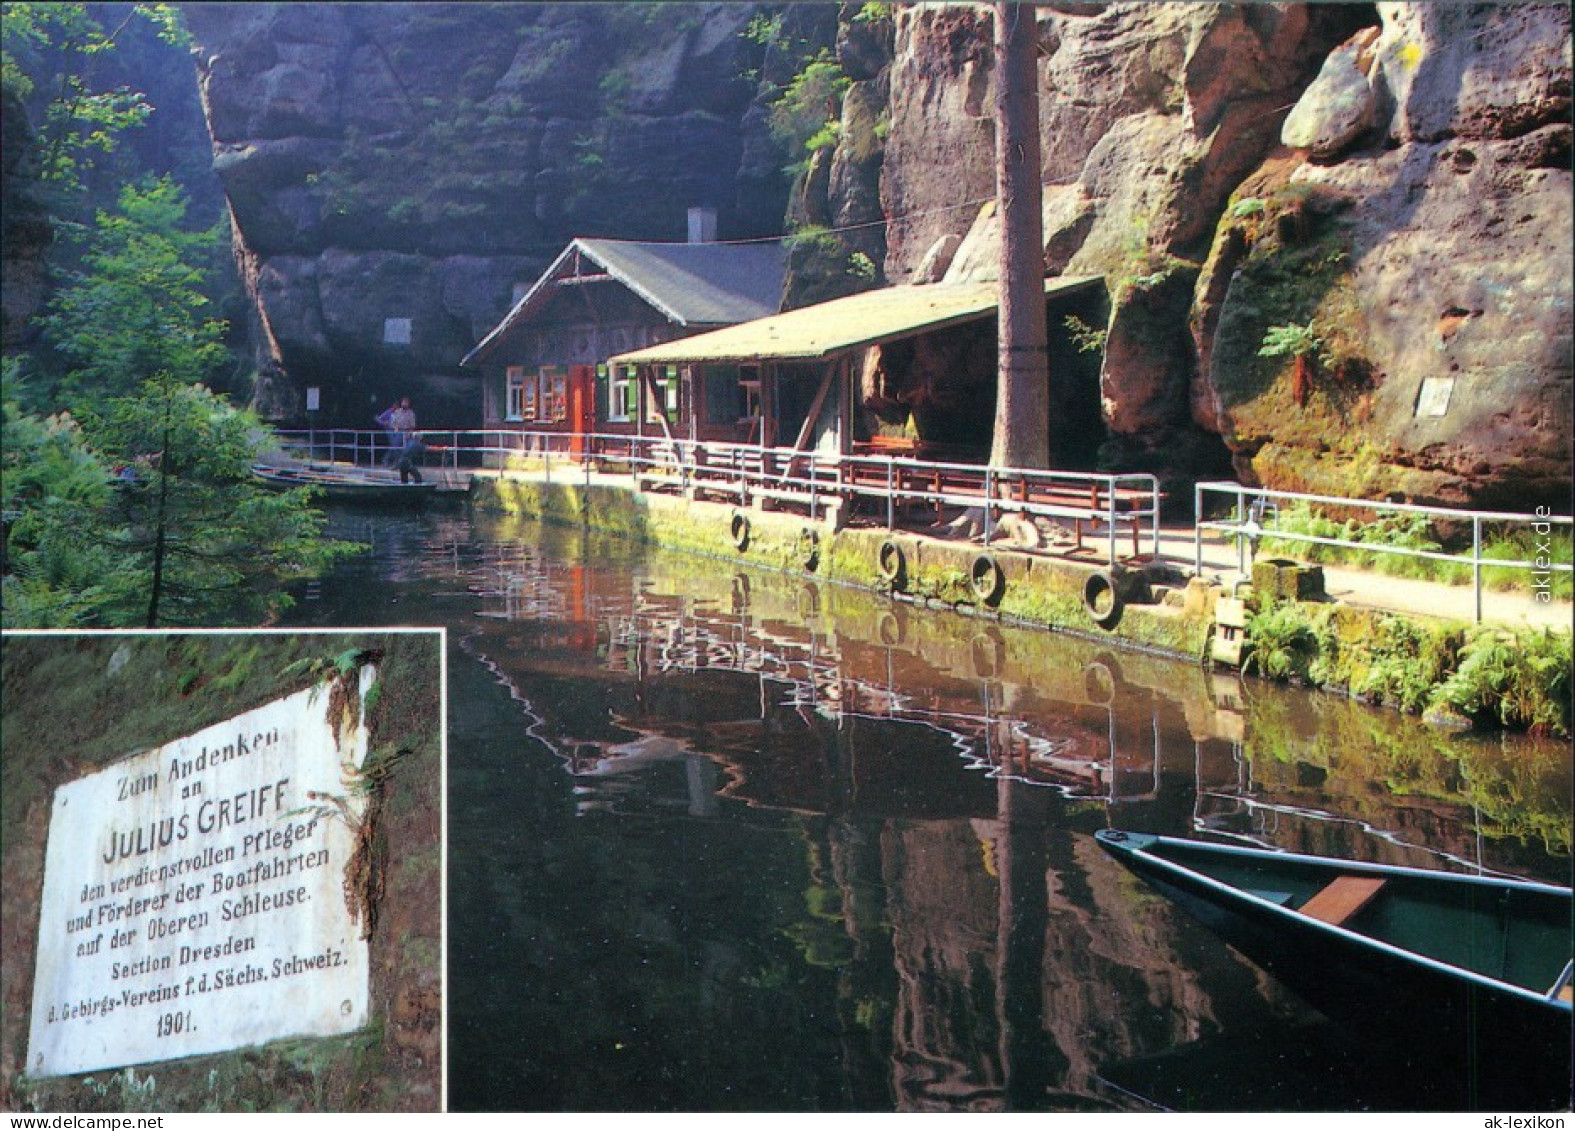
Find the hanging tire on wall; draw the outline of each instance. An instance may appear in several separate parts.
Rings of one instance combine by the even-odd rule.
[[[800,530],[797,541],[797,559],[804,570],[814,572],[818,565],[820,557],[820,544],[819,533],[811,527],[806,526]]]
[[[878,552],[877,565],[879,574],[884,581],[893,588],[902,588],[906,580],[906,564],[904,551],[895,542],[888,540],[881,544]]]
[[[970,586],[976,598],[985,605],[993,606],[999,602],[1005,591],[1005,578],[1000,566],[994,557],[986,553],[977,557],[973,562],[970,573]]]
[[[1096,624],[1107,628],[1119,621],[1122,612],[1123,600],[1115,577],[1105,571],[1097,571],[1086,579],[1083,591],[1083,600],[1085,609]]]
[[[735,548],[741,552],[747,549],[750,538],[750,523],[748,517],[736,511],[732,516],[730,526],[730,533]]]

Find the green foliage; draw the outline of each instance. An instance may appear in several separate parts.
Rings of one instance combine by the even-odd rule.
[[[1547,592],[1556,599],[1569,600],[1575,593],[1575,574],[1567,571],[1540,570],[1536,563],[1540,556],[1548,562],[1569,566],[1574,558],[1570,527],[1559,527],[1560,535],[1556,538],[1540,537],[1531,531],[1524,529],[1488,536],[1482,552],[1483,558],[1499,561],[1533,563],[1528,565],[1482,567],[1484,584],[1492,590],[1525,590],[1533,584],[1533,573],[1544,572],[1549,582]],[[1462,566],[1454,570],[1462,584],[1469,579],[1469,567]]]
[[[1262,554],[1292,554],[1307,561],[1369,569],[1388,575],[1423,579],[1458,585],[1470,585],[1472,573],[1469,561],[1448,561],[1361,549],[1365,546],[1385,546],[1429,552],[1470,555],[1470,539],[1460,534],[1447,543],[1434,529],[1428,515],[1409,512],[1392,512],[1372,518],[1354,516],[1341,522],[1307,503],[1299,502],[1280,510],[1268,527],[1260,545]],[[1535,562],[1540,553],[1551,561],[1568,564],[1573,559],[1570,537],[1541,538],[1523,526],[1484,532],[1483,559],[1511,562]],[[1484,585],[1497,590],[1529,590],[1536,571],[1527,566],[1483,566]],[[1572,592],[1571,573],[1548,571],[1551,595],[1568,600]],[[1276,531],[1354,543],[1350,548],[1273,537]]]
[[[182,46],[187,39],[176,7],[166,4],[139,4],[118,10],[77,3],[6,3],[0,13],[0,73],[6,88],[24,100],[47,97],[38,126],[40,179],[56,193],[57,203],[80,196],[82,178],[104,158],[114,153],[124,130],[142,125],[154,109],[143,93],[126,87],[105,87],[98,84],[98,64],[133,20],[147,20],[157,27],[160,39]],[[101,14],[115,13],[121,21],[113,26],[99,22]],[[39,77],[49,76],[50,90],[38,89]]]
[[[801,170],[811,155],[820,149],[834,147],[840,136],[841,101],[851,82],[830,50],[823,47],[819,52],[804,59],[799,70],[780,93],[771,100],[768,123],[771,134],[795,160],[793,171]]]
[[[1108,334],[1107,329],[1097,329],[1076,315],[1068,315],[1062,322],[1080,353],[1098,353],[1103,351],[1106,345]]]
[[[1481,625],[1471,630],[1449,625],[1431,625],[1388,614],[1367,614],[1333,605],[1276,602],[1248,619],[1253,649],[1242,669],[1277,680],[1345,690],[1360,698],[1416,713],[1454,711],[1480,725],[1562,736],[1569,735],[1572,651],[1570,634],[1541,629]]]
[[[266,444],[266,429],[253,413],[237,410],[207,390],[162,374],[137,391],[82,415],[83,445],[125,474],[106,498],[79,500],[50,493],[24,507],[9,533],[3,620],[11,627],[213,625],[261,622],[289,603],[281,587],[291,579],[312,574],[354,547],[321,538],[323,519],[304,490],[275,493],[259,485],[249,468]]]
[[[23,386],[21,357],[10,357],[3,360],[3,375],[0,379],[0,483],[0,508],[9,515],[42,504],[52,498],[91,505],[100,505],[109,493],[109,471],[101,459],[86,448],[77,422],[67,413],[42,418],[28,413],[22,408]]]
[[[873,282],[876,278],[877,270],[875,264],[865,252],[855,251],[848,255],[848,273],[860,279]]]
[[[1228,214],[1231,218],[1240,219],[1262,216],[1266,212],[1266,207],[1263,201],[1257,198],[1244,198],[1235,202],[1228,210]]]
[[[1313,321],[1303,324],[1273,325],[1266,331],[1258,354],[1262,357],[1306,356],[1316,354],[1323,344]]]
[[[769,47],[775,46],[781,39],[783,32],[783,15],[780,11],[770,15],[760,14],[754,15],[740,34],[740,37],[762,46]]]
[[[1447,704],[1474,720],[1557,735],[1569,734],[1572,650],[1570,636],[1545,629],[1512,631],[1483,625],[1469,634],[1460,654],[1460,666],[1438,689],[1436,701]]]
[[[1252,642],[1252,650],[1243,666],[1243,671],[1254,671],[1276,680],[1307,680],[1313,664],[1319,653],[1319,638],[1305,610],[1296,602],[1280,602],[1249,617],[1248,631]]]
[[[304,657],[286,666],[280,673],[280,679],[291,680],[303,674],[313,681],[320,681],[331,677],[345,679],[372,658],[364,649],[353,647],[331,656],[314,656]]]
[[[803,249],[830,254],[839,250],[840,246],[834,234],[827,228],[821,225],[807,224],[796,229],[785,238],[784,242],[789,250]]]
[[[1397,707],[1411,713],[1420,713],[1430,705],[1435,688],[1456,665],[1459,640],[1454,633],[1428,631],[1413,621],[1399,617],[1387,617],[1379,623],[1368,644],[1372,659],[1365,675],[1351,690],[1365,699]]]
[[[216,231],[192,232],[185,230],[186,202],[180,189],[167,177],[149,185],[124,187],[116,213],[99,212],[96,227],[85,235],[86,252],[82,264],[56,296],[43,323],[50,340],[71,365],[60,390],[67,399],[125,394],[161,372],[188,384],[206,380],[228,356],[222,341],[225,324],[202,316],[207,304],[205,271],[199,265],[220,236]]]

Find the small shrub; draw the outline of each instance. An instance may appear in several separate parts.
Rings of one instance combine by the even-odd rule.
[[[1562,736],[1569,735],[1572,651],[1570,637],[1547,629],[1514,631],[1485,625],[1472,631],[1461,650],[1459,667],[1438,688],[1433,698],[1434,705],[1447,704],[1474,721]]]
[[[1412,621],[1397,616],[1381,621],[1370,645],[1373,660],[1366,674],[1352,690],[1359,696],[1413,713],[1420,713],[1428,706],[1437,685],[1456,664],[1458,641],[1452,633],[1428,631]]]
[[[1258,355],[1262,357],[1298,357],[1316,354],[1323,344],[1322,339],[1315,329],[1312,321],[1305,324],[1291,324],[1270,326],[1265,334]]]
[[[1282,681],[1293,680],[1308,680],[1311,667],[1320,654],[1319,638],[1307,613],[1295,602],[1276,603],[1251,617],[1247,626],[1253,648],[1243,666],[1243,671],[1254,670],[1269,678]]]
[[[1107,344],[1108,330],[1095,328],[1076,315],[1067,315],[1063,321],[1065,327],[1079,353],[1095,353],[1102,352]]]

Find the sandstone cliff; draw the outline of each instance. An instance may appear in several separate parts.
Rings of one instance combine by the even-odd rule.
[[[1570,13],[1566,4],[1175,5],[1056,3],[1039,7],[1047,268],[1053,273],[1104,275],[1112,300],[1101,379],[1108,465],[1203,475],[1221,469],[1226,454],[1244,480],[1295,489],[1498,505],[1567,500],[1570,479],[1571,341]],[[880,197],[888,221],[884,274],[894,282],[993,275],[990,9],[986,5],[896,7]]]
[[[582,236],[682,240],[689,206],[717,208],[724,239],[777,233],[787,200],[783,158],[769,138],[752,71],[781,70],[790,60],[761,58],[759,46],[743,36],[757,5],[294,4],[194,4],[186,7],[218,170],[236,222],[236,253],[255,308],[260,408],[275,418],[301,420],[304,388],[323,388],[323,418],[363,428],[391,394],[416,393],[424,425],[475,423],[480,412],[473,380],[458,375],[457,362],[505,312],[519,283],[530,283],[571,238]],[[831,41],[835,10],[808,11],[799,21]]]
[[[1565,4],[1058,4],[1038,5],[1047,270],[1105,277],[1109,296],[1100,385],[1103,468],[1156,470],[1175,478],[1232,474],[1269,486],[1493,505],[1568,502],[1571,457],[1571,16]],[[755,79],[799,61],[740,36],[761,5],[488,5],[192,5],[190,12],[219,170],[230,198],[267,371],[262,408],[298,419],[301,388],[320,383],[339,417],[360,425],[380,398],[422,378],[441,415],[473,419],[472,386],[453,366],[550,255],[575,235],[682,239],[684,209],[700,202],[721,209],[723,237],[776,233],[788,222],[835,231],[794,248],[791,306],[878,283],[989,276],[994,271],[991,7],[965,4],[786,6],[806,42],[832,43],[846,79],[837,145],[814,156],[789,194]]]

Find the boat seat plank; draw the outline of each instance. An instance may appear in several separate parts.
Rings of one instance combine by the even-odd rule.
[[[1341,875],[1306,901],[1299,910],[1304,914],[1335,926],[1343,925],[1374,898],[1385,883],[1384,878],[1376,877]]]

